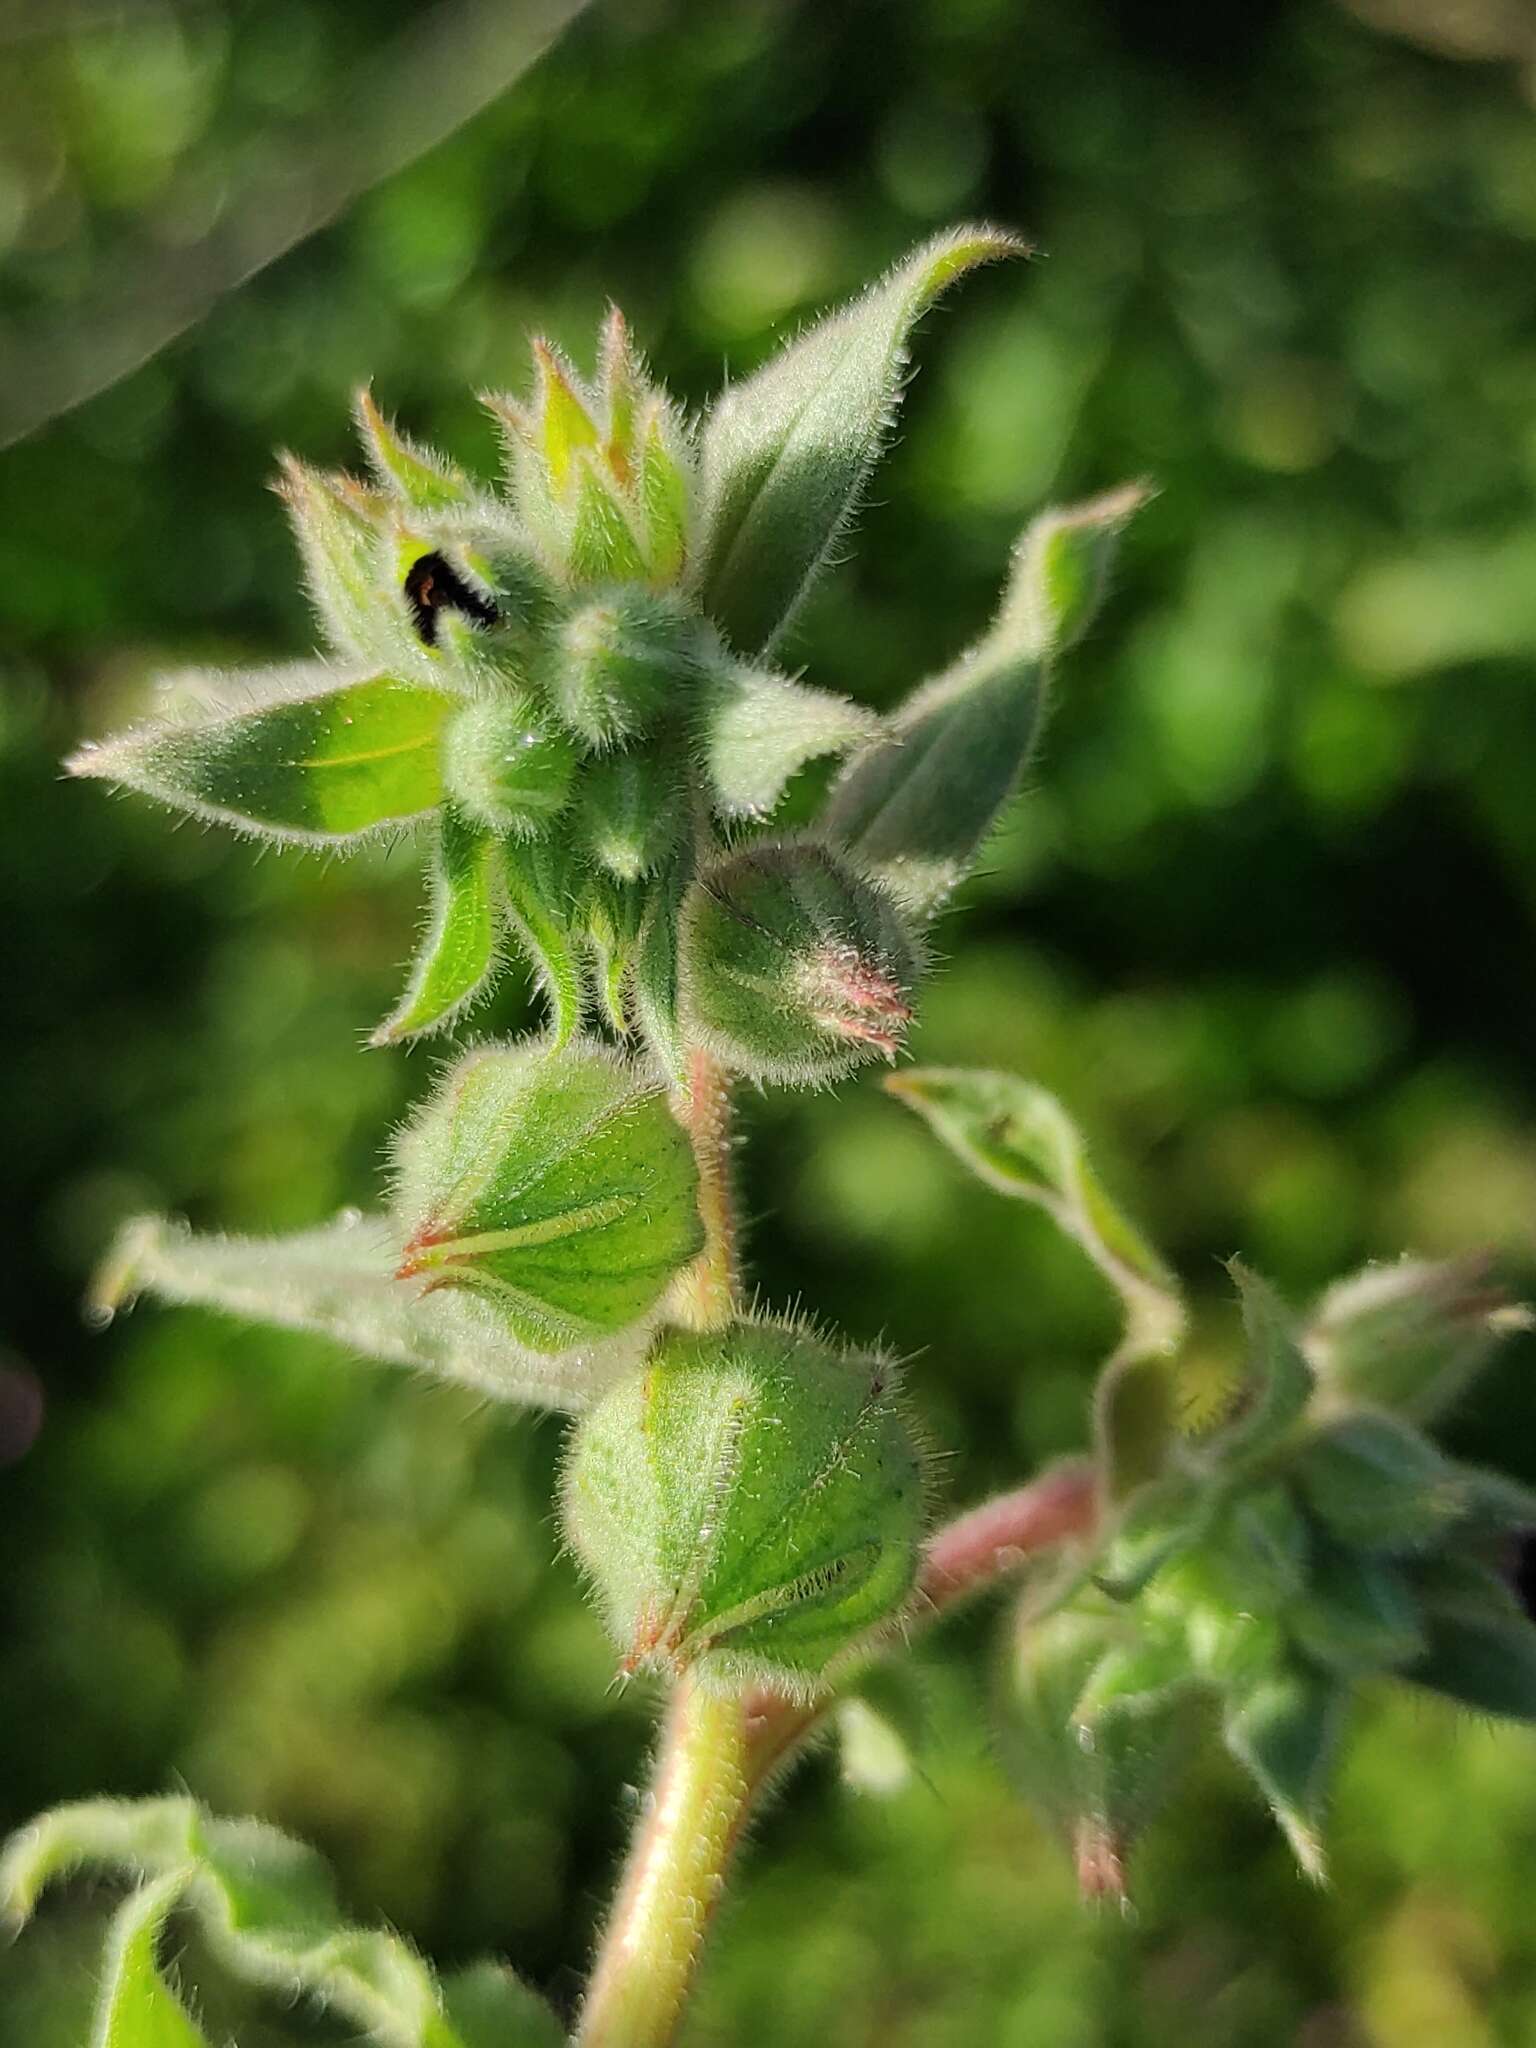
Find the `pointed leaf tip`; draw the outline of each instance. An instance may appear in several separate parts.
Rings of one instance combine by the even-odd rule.
[[[982,263],[1023,251],[1023,244],[1003,231],[983,226],[944,233],[918,248],[863,295],[810,328],[756,374],[725,391],[707,420],[702,443],[704,522],[699,580],[703,606],[742,653],[757,653],[776,639],[837,544],[883,444],[904,379],[908,341],[915,324],[951,282]]]

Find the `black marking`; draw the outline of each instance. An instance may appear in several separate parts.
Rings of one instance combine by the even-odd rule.
[[[403,589],[419,639],[429,647],[437,643],[437,614],[445,608],[454,610],[477,626],[492,627],[500,621],[497,606],[483,593],[468,583],[443,555],[434,551],[417,558],[405,576]]]

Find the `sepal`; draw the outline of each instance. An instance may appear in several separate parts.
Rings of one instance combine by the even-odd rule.
[[[1347,1702],[1346,1691],[1338,1682],[1300,1661],[1262,1678],[1228,1703],[1223,1732],[1228,1749],[1259,1787],[1291,1845],[1304,1874],[1320,1883],[1327,1872],[1320,1826]]]

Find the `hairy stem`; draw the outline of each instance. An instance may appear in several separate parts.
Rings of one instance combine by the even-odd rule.
[[[733,1852],[757,1800],[835,1703],[835,1690],[809,1705],[762,1688],[742,1698],[703,1693],[685,1678],[675,1692],[658,1753],[656,1775],[589,1990],[576,2040],[579,2048],[664,2048],[673,2040],[715,1904],[723,1890]],[[928,1543],[918,1578],[912,1628],[926,1626],[963,1600],[992,1586],[1031,1557],[1090,1533],[1096,1512],[1093,1475],[1086,1463],[1054,1467],[1030,1484],[981,1504],[937,1531]]]
[[[694,1048],[687,1056],[687,1087],[677,1100],[676,1111],[691,1140],[699,1170],[699,1208],[707,1239],[701,1255],[678,1279],[671,1304],[673,1319],[695,1330],[711,1330],[726,1325],[738,1305],[738,1277],[734,1194],[731,1176],[731,1112],[729,1076],[708,1053]]]
[[[740,1698],[704,1690],[685,1677],[675,1688],[659,1750],[657,1769],[574,2039],[580,2048],[660,2048],[672,2040],[747,1809],[746,1724]]]

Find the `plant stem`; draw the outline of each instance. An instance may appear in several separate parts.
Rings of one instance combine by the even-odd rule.
[[[746,1723],[740,1697],[707,1691],[686,1677],[675,1688],[660,1747],[657,1771],[574,2038],[579,2048],[663,2048],[673,2037],[747,1808]]]
[[[671,1304],[673,1319],[695,1330],[717,1329],[728,1323],[738,1304],[738,1278],[734,1196],[730,1173],[731,1125],[730,1081],[728,1075],[708,1053],[694,1048],[687,1056],[687,1085],[675,1109],[691,1139],[699,1171],[699,1208],[706,1236],[703,1252],[678,1280]]]
[[[835,1703],[836,1691],[808,1704],[761,1688],[743,1698],[702,1692],[686,1677],[676,1687],[658,1753],[656,1773],[575,2037],[577,2048],[666,2048],[674,2037],[716,1902],[723,1890],[732,1855],[756,1801]],[[917,1607],[908,1630],[929,1624],[959,1602],[992,1586],[1027,1559],[1090,1532],[1096,1511],[1093,1473],[1085,1463],[1054,1467],[1029,1484],[980,1505],[939,1530],[929,1541],[917,1582]]]

